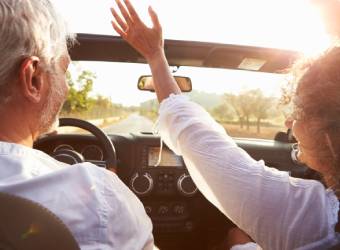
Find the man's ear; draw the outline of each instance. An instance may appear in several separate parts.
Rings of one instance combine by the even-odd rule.
[[[25,97],[31,102],[36,103],[40,102],[41,98],[42,98],[42,94],[44,82],[42,71],[40,58],[33,56],[30,57],[26,58],[22,63],[20,67],[19,76],[19,88],[22,92]]]

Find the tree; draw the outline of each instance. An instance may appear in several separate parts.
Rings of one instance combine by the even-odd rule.
[[[159,106],[158,102],[156,99],[152,99],[144,102],[140,104],[140,110],[139,108],[140,115],[148,117],[152,120],[156,120],[157,116],[158,116],[158,112]]]
[[[62,109],[62,112],[67,114],[81,112],[90,110],[94,103],[94,100],[89,95],[92,90],[93,86],[93,81],[96,77],[95,74],[90,71],[85,70],[80,73],[75,82],[73,80],[69,71],[67,74],[67,81],[70,87],[68,95]]]
[[[260,134],[261,120],[268,118],[269,113],[273,104],[273,99],[269,97],[265,97],[260,89],[253,89],[251,90],[247,90],[242,92],[238,95],[229,94],[225,94],[225,101],[229,103],[233,108],[239,120],[241,128],[243,128],[244,121],[246,124],[248,132],[250,127],[250,117],[256,117],[257,131]]]
[[[256,119],[257,129],[257,133],[260,133],[261,120],[264,119],[268,118],[268,116],[272,106],[273,106],[273,99],[269,97],[265,97],[260,89],[257,89],[252,91],[253,99],[254,103],[252,112]]]
[[[79,74],[73,77],[70,72],[67,72],[66,78],[70,88],[67,98],[63,106],[62,111],[62,115],[78,117],[82,119],[94,119],[105,118],[115,116],[124,116],[132,112],[136,112],[136,108],[130,107],[131,108],[124,107],[120,104],[116,104],[112,102],[110,98],[105,96],[99,95],[94,96],[94,93],[92,92],[94,79],[96,79],[96,75],[92,72],[88,70],[81,70]]]
[[[231,111],[232,107],[227,103],[223,103],[218,106],[212,109],[211,112],[212,116],[218,121],[221,122],[225,122],[228,120],[232,120],[233,118],[233,112]]]
[[[229,103],[233,108],[239,120],[240,126],[242,129],[244,125],[244,122],[246,122],[247,128],[248,131],[250,127],[250,117],[251,115],[253,102],[250,94],[249,91],[244,91],[239,95],[229,94],[225,94],[225,101]]]

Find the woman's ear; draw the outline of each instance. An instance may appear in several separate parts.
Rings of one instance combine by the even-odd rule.
[[[42,97],[42,93],[44,85],[43,71],[41,69],[41,62],[39,58],[34,56],[32,56],[25,59],[22,63],[20,67],[19,74],[19,88],[24,96],[26,97],[28,101],[35,103],[39,103]]]

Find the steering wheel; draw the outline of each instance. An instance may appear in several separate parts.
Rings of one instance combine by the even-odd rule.
[[[96,138],[103,147],[105,152],[106,158],[103,164],[97,164],[102,165],[107,169],[114,171],[116,170],[117,162],[116,152],[111,140],[101,129],[94,125],[84,120],[72,118],[59,118],[59,127],[70,126],[80,128],[85,130],[89,132],[96,137]],[[54,152],[51,156],[60,161],[70,164],[74,164],[84,162],[83,156],[77,152],[73,150],[67,149],[62,149]]]

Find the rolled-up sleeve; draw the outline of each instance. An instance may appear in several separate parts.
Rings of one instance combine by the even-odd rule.
[[[161,103],[159,114],[158,129],[163,140],[176,154],[182,155],[189,172],[195,183],[204,196],[237,225],[246,232],[264,249],[292,249],[328,239],[334,235],[334,224],[337,220],[338,205],[334,210],[334,204],[338,204],[334,193],[324,188],[321,184],[315,181],[292,178],[287,173],[265,166],[264,161],[257,161],[252,158],[242,149],[238,147],[231,137],[227,135],[224,128],[214,121],[212,117],[200,106],[188,100],[187,96],[179,95],[172,95]]]

